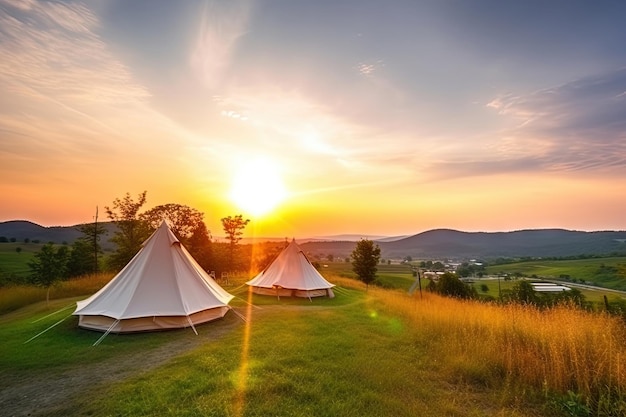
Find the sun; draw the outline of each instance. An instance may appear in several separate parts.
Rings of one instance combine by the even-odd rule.
[[[266,158],[256,158],[240,166],[235,173],[230,192],[230,198],[239,208],[247,213],[257,217],[265,215],[269,213],[277,207],[287,196],[287,192],[283,182],[280,176],[278,166],[272,161]]]

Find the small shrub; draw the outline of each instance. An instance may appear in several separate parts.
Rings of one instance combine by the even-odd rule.
[[[591,416],[591,409],[587,405],[584,400],[583,396],[572,391],[568,390],[567,394],[565,396],[559,397],[554,400],[554,404],[556,409],[565,413],[566,416],[577,417],[586,417]]]

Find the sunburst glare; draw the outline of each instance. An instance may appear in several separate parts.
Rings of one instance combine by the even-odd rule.
[[[230,192],[230,199],[243,211],[254,216],[262,216],[268,214],[287,198],[287,191],[280,175],[276,162],[268,158],[261,158],[259,157],[242,164],[235,172]]]

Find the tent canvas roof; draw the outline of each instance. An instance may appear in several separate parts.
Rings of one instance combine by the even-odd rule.
[[[328,289],[334,287],[334,284],[329,283],[315,268],[310,262],[295,241],[294,239],[264,271],[260,273],[254,278],[246,283],[252,287],[273,288],[277,287],[290,289],[310,291],[308,290]]]
[[[77,303],[77,307],[73,314],[82,316],[99,315],[110,317],[119,320],[147,317],[172,316],[187,316],[208,309],[226,307],[233,297],[216,283],[197,263],[175,236],[165,221],[161,225],[144,244],[142,248],[135,256],[106,286],[90,297]]]

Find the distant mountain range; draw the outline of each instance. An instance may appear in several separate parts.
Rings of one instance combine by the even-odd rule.
[[[416,259],[491,259],[501,257],[515,258],[522,257],[560,257],[584,255],[602,255],[614,253],[626,254],[626,231],[610,231],[586,232],[557,229],[546,229],[488,233],[484,232],[464,232],[446,229],[438,229],[391,241],[377,241],[383,258],[402,258],[410,256]],[[339,241],[335,242],[308,242],[301,245],[307,252],[320,255],[349,256],[355,246],[354,242]]]
[[[337,257],[347,257],[354,250],[355,242],[364,237],[375,241],[380,246],[382,258],[402,258],[410,256],[416,259],[489,259],[500,257],[560,257],[584,255],[604,255],[614,253],[626,254],[626,231],[606,231],[588,232],[554,229],[525,230],[508,232],[465,232],[447,229],[437,229],[406,237],[389,237],[358,235],[340,235],[297,240],[307,253],[325,256],[331,254]],[[0,237],[15,238],[19,243],[26,239],[69,244],[82,235],[76,226],[67,226],[44,227],[30,221],[14,221],[0,222]],[[108,240],[113,234],[115,227],[110,221],[103,224],[109,232],[103,240],[103,246],[112,248]],[[284,238],[267,238],[267,240],[283,240]]]

